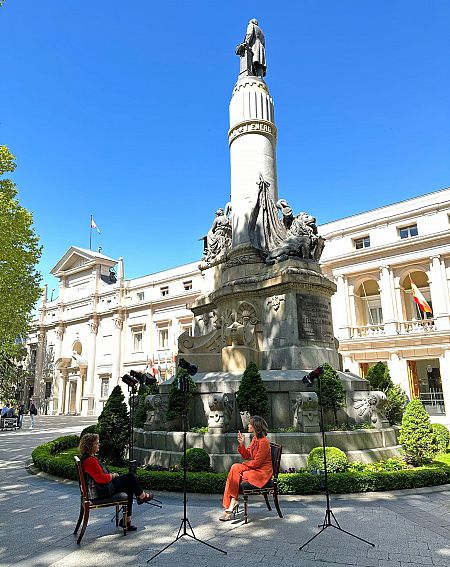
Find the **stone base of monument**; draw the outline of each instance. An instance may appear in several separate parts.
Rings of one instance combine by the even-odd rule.
[[[397,443],[400,428],[395,427],[381,430],[363,430],[330,432],[326,434],[327,445],[337,447],[344,451],[351,462],[357,461],[367,463],[375,462],[392,457],[399,457],[401,447]],[[183,436],[182,432],[147,432],[143,430],[135,430],[135,444],[134,451],[135,457],[140,464],[160,466],[167,468],[179,465],[182,454]],[[211,459],[211,466],[215,472],[227,472],[233,463],[243,461],[237,451],[236,433],[228,433],[220,435],[187,432],[187,446],[201,448],[207,451]],[[299,469],[305,467],[308,454],[315,447],[321,446],[322,441],[321,433],[270,433],[268,437],[270,441],[283,446],[281,469],[286,470],[290,468]],[[247,435],[247,445],[250,440]]]

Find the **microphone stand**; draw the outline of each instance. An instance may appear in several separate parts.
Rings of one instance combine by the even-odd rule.
[[[319,390],[320,427],[322,435],[322,441],[324,464],[324,484],[326,496],[326,506],[325,517],[323,523],[317,526],[321,529],[298,549],[301,550],[322,533],[326,529],[330,527],[334,528],[355,538],[373,547],[376,545],[352,533],[341,528],[333,512],[330,507],[330,496],[328,484],[328,479],[326,455],[326,443],[323,417],[322,394],[322,389],[321,385],[322,379],[323,369],[317,374],[318,369],[308,375],[308,378],[311,382],[307,385],[312,385],[312,379],[317,377]],[[334,519],[335,524],[331,523]],[[315,371],[316,375],[312,375]]]
[[[186,474],[187,470],[186,455],[187,445],[186,447],[187,424],[187,395],[189,388],[189,376],[186,370],[179,375],[179,387],[183,394],[183,411],[182,415],[183,437],[183,516],[177,535],[174,540],[147,560],[147,564],[170,547],[183,537],[189,537],[194,540],[220,552],[226,555],[227,552],[206,542],[196,537],[190,522],[187,516],[187,479]],[[187,533],[187,527],[188,525],[191,533]]]

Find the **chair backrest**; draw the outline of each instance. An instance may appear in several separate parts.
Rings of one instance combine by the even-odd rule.
[[[271,443],[270,442],[271,449],[271,453],[273,472],[273,478],[277,478],[279,473],[282,451],[282,446],[277,444]]]
[[[76,468],[79,486],[81,494],[85,499],[89,499],[88,494],[85,475],[82,466],[81,460],[77,456],[73,456],[76,464]]]

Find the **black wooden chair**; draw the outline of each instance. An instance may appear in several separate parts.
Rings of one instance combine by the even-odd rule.
[[[93,509],[115,506],[116,510],[115,517],[117,527],[119,524],[119,512],[121,506],[123,511],[123,534],[126,535],[127,531],[127,520],[126,522],[128,497],[126,493],[119,493],[107,498],[90,499],[88,495],[86,480],[80,459],[75,455],[75,460],[78,480],[81,498],[79,517],[73,534],[77,534],[79,528],[82,521],[83,523],[80,534],[77,540],[77,544],[80,544],[85,532],[88,523],[90,510]]]
[[[282,451],[282,446],[270,442],[272,460],[273,474],[272,478],[268,481],[264,487],[260,488],[254,486],[246,482],[242,482],[240,485],[240,492],[243,496],[244,504],[244,523],[247,524],[248,520],[248,497],[251,495],[263,495],[268,509],[271,512],[271,507],[267,495],[272,494],[275,507],[280,518],[283,517],[279,504],[278,497],[278,476],[280,468],[280,464]]]

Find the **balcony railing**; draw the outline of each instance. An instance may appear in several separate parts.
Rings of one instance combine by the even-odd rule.
[[[379,325],[369,325],[358,327],[351,327],[351,338],[371,337],[374,336],[385,335],[385,329],[383,324]]]
[[[397,324],[397,330],[398,334],[423,333],[427,333],[432,332],[437,330],[436,326],[435,319],[425,319],[423,320],[404,321]]]
[[[402,335],[426,333],[430,333],[437,330],[435,319],[423,319],[425,320],[402,321],[387,325],[383,324],[358,326],[349,328],[350,332],[350,339],[382,336],[394,334]]]

